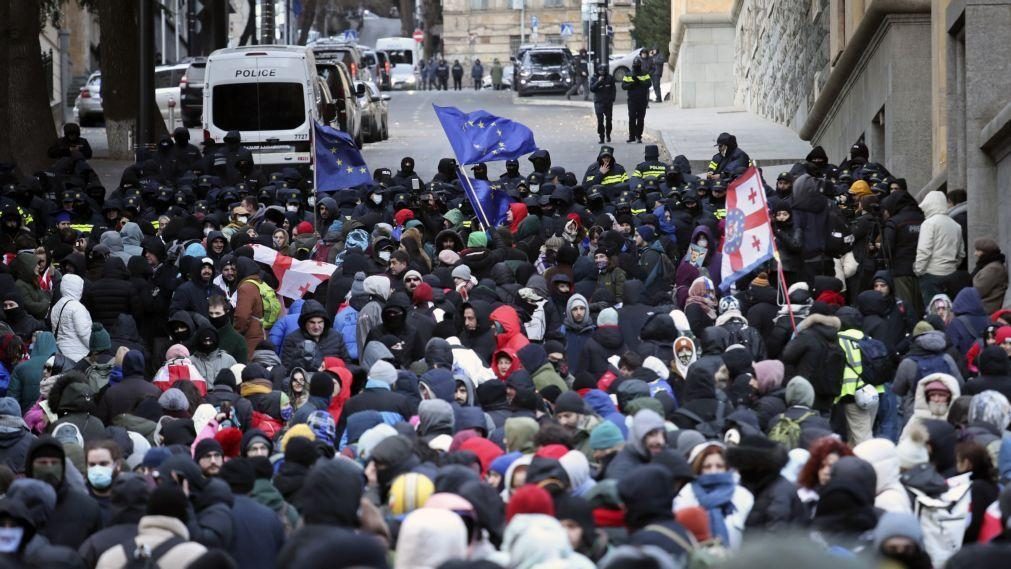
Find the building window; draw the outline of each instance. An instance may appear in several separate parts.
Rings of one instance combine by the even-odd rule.
[[[488,9],[489,5],[489,0],[470,0],[471,4],[471,10],[484,10]]]
[[[564,7],[565,3],[564,0],[544,0],[543,5],[546,8],[551,8]]]

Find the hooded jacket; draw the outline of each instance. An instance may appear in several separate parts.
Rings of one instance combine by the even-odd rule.
[[[914,276],[913,269],[919,243],[920,227],[924,220],[924,216],[915,200],[909,193],[902,191],[890,193],[881,203],[881,207],[890,215],[884,225],[882,236],[882,247],[886,258],[889,262],[891,272],[894,277]]]
[[[665,428],[663,418],[653,411],[647,410],[641,410],[632,418],[632,425],[629,430],[625,446],[618,453],[608,464],[603,474],[603,479],[616,479],[620,480],[639,467],[650,462],[652,457],[649,450],[643,444],[644,437],[652,431]]]
[[[984,310],[981,297],[978,290],[972,287],[962,289],[956,296],[952,304],[952,311],[955,316],[946,328],[945,333],[956,350],[961,354],[966,354],[974,342],[982,336],[983,332],[990,322]]]
[[[347,352],[341,334],[331,328],[332,321],[322,304],[315,300],[308,300],[303,305],[299,315],[298,322],[299,328],[288,335],[284,342],[281,352],[281,361],[285,368],[290,369],[301,367],[305,369],[319,369],[324,357],[338,357],[349,362]],[[324,327],[321,335],[318,339],[314,339],[308,334],[306,326],[309,319],[320,316],[324,321]]]
[[[944,368],[944,374],[951,377],[955,382],[957,387],[961,387],[963,381],[956,362],[946,352],[946,339],[943,333],[938,331],[932,331],[916,336],[913,340],[910,350],[897,367],[892,385],[892,392],[902,397],[903,416],[908,418],[919,414],[914,411],[919,408],[918,398],[926,371],[937,366]],[[924,401],[924,410],[927,403]]]
[[[51,292],[41,289],[35,272],[38,260],[34,252],[22,252],[17,254],[13,263],[12,272],[15,279],[15,286],[21,294],[22,301],[21,305],[29,314],[38,319],[44,319],[50,304]]]
[[[995,349],[987,348],[980,355],[977,360],[981,375],[970,380],[965,384],[963,392],[966,395],[975,395],[990,390],[1001,393],[1006,397],[1011,396],[1011,361],[1006,356]]]
[[[563,326],[561,330],[565,337],[566,359],[569,365],[570,373],[575,374],[586,369],[587,365],[584,356],[585,345],[592,334],[595,328],[590,312],[589,305],[585,297],[580,294],[574,294],[567,300],[562,320]],[[581,306],[586,310],[582,321],[577,323],[572,316],[572,309],[577,306]]]
[[[143,356],[139,351],[131,350],[123,358],[123,378],[120,382],[110,385],[101,395],[96,409],[95,414],[104,424],[110,425],[115,417],[124,413],[132,413],[139,402],[146,398],[158,398],[162,392],[148,380],[145,368],[145,361]]]
[[[221,348],[217,331],[212,326],[202,326],[194,333],[193,350],[190,356],[190,360],[201,376],[211,382],[216,378],[219,372],[233,366],[237,363],[234,357]],[[210,351],[204,351],[203,342],[206,340],[212,343]]]
[[[75,468],[66,458],[63,445],[52,436],[42,436],[33,442],[28,451],[24,467],[25,477],[34,478],[33,461],[41,450],[45,449],[51,456],[54,452],[64,462],[64,472],[61,481],[55,486],[57,497],[56,507],[44,528],[40,531],[52,544],[70,547],[76,550],[87,537],[100,530],[102,526],[101,512],[97,502],[82,491],[72,487],[68,480],[68,469]]]
[[[670,471],[662,465],[646,465],[630,472],[618,481],[618,490],[625,507],[625,524],[629,530],[629,543],[633,545],[653,545],[659,547],[672,556],[679,558],[685,553],[681,540],[672,539],[667,533],[672,532],[678,534],[684,542],[689,542],[687,531],[673,519],[672,506],[675,495],[675,482]],[[666,531],[656,529],[659,525]]]
[[[876,474],[875,506],[887,512],[912,513],[912,509],[907,491],[900,481],[899,457],[894,443],[886,439],[873,439],[862,442],[853,449],[855,455],[871,464]]]
[[[91,314],[93,320],[101,323],[108,329],[112,329],[116,324],[120,314],[142,314],[142,307],[141,300],[130,281],[130,275],[124,262],[119,257],[111,256],[105,260],[102,270],[102,278],[89,284],[86,288],[82,301]]]
[[[190,540],[189,532],[185,523],[177,518],[169,516],[155,515],[146,515],[139,521],[137,534],[135,538],[136,543],[144,545],[153,550],[167,540],[178,537],[184,541],[172,547],[159,558],[157,567],[183,567],[188,566],[205,554],[207,550],[205,546]],[[116,569],[127,566],[128,560],[124,546],[120,545],[105,552],[98,560],[96,569]]]
[[[475,313],[477,325],[473,331],[465,328],[460,332],[459,338],[462,345],[472,350],[480,356],[483,362],[491,363],[492,355],[496,349],[497,344],[495,335],[491,328],[491,320],[492,308],[490,304],[481,300],[473,300],[463,305],[463,311],[470,307]]]
[[[489,319],[493,324],[497,324],[500,329],[496,334],[496,350],[509,349],[517,352],[530,342],[522,332],[522,325],[515,309],[510,306],[500,306],[490,314]]]
[[[39,400],[39,386],[41,382],[44,365],[48,359],[56,353],[57,345],[54,335],[50,332],[39,332],[36,336],[30,354],[31,358],[16,365],[11,375],[11,379],[8,387],[7,396],[15,399],[23,410],[28,410]]]
[[[70,274],[63,277],[60,287],[62,297],[54,304],[50,314],[50,324],[56,337],[59,352],[72,361],[76,363],[88,355],[92,328],[92,317],[81,301],[84,289],[84,280],[78,275]]]
[[[264,337],[262,322],[264,308],[262,298],[258,287],[255,281],[260,281],[258,265],[252,259],[241,257],[236,260],[236,278],[239,282],[237,290],[237,300],[234,315],[234,329],[245,338],[247,347],[247,354],[252,354],[255,350],[257,345]]]
[[[780,357],[786,368],[785,377],[802,376],[810,380],[815,389],[817,409],[819,400],[831,399],[839,393],[842,379],[842,370],[827,369],[825,364],[831,347],[838,345],[838,332],[841,326],[839,318],[817,314],[811,314],[798,325],[796,337],[787,344]]]
[[[936,190],[927,193],[920,205],[925,218],[920,227],[913,270],[917,276],[925,275],[946,276],[954,272],[965,256],[965,245],[962,239],[961,226],[947,215],[947,199],[944,193]]]
[[[175,289],[169,308],[170,313],[174,313],[180,310],[194,312],[201,315],[207,315],[209,307],[208,299],[215,295],[226,297],[230,296],[226,292],[214,284],[214,274],[208,282],[204,283],[200,275],[204,264],[200,258],[190,258],[188,279]]]
[[[6,465],[13,473],[20,473],[24,470],[25,462],[29,449],[36,438],[30,431],[22,418],[20,408],[15,404],[15,400],[10,397],[0,398],[0,464]]]

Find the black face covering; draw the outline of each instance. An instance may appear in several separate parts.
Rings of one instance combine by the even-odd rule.
[[[210,323],[216,328],[220,328],[224,326],[229,323],[229,316],[227,313],[223,315],[216,317],[209,317]]]
[[[403,329],[405,323],[406,315],[405,311],[399,307],[390,307],[392,308],[387,308],[382,311],[382,321],[384,326],[388,331],[397,332]]]
[[[18,306],[18,307],[8,309],[6,308],[3,310],[5,319],[8,323],[14,323],[20,321],[24,315],[25,311],[22,307]]]
[[[178,332],[175,328],[172,328],[170,332],[170,336],[174,343],[183,343],[190,337],[190,332],[188,328]]]

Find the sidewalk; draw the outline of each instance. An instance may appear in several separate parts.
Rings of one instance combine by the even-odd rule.
[[[667,103],[651,102],[646,114],[645,132],[661,142],[661,156],[666,160],[678,155],[686,155],[695,173],[705,171],[712,156],[716,153],[715,140],[721,131],[736,135],[739,145],[757,165],[773,175],[797,162],[802,161],[811,149],[810,144],[800,139],[799,135],[790,129],[742,109],[726,108],[682,109]],[[563,96],[551,97],[537,97],[513,98],[516,104],[592,108],[594,103],[577,100],[566,101]],[[628,123],[624,102],[615,102],[613,117],[616,138],[624,138]]]

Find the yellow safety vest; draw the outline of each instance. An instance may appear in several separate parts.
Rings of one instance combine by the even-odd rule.
[[[863,331],[852,329],[844,332],[840,332],[838,342],[845,354],[846,360],[848,365],[844,366],[842,383],[840,393],[835,399],[835,403],[848,396],[852,396],[866,383],[859,377],[862,372],[862,354],[857,343],[865,336]],[[876,386],[877,392],[884,393],[884,386]]]

